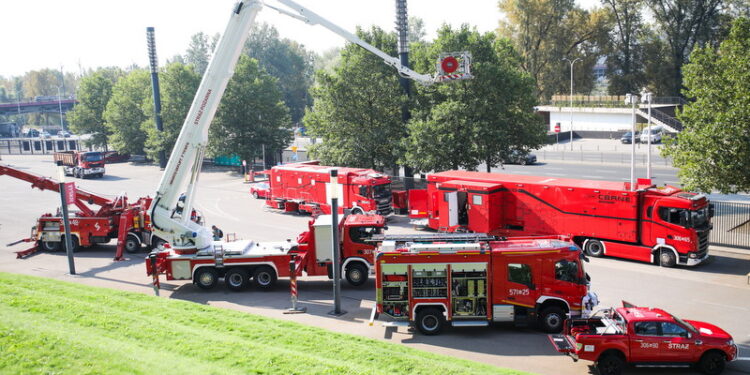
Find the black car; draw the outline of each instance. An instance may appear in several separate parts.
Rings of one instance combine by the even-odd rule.
[[[536,155],[523,151],[517,150],[513,150],[503,158],[502,162],[505,164],[518,164],[523,165],[532,164],[536,163],[537,159]]]
[[[621,137],[621,143],[626,144],[631,144],[633,139],[632,132],[628,131]],[[635,136],[635,141],[636,143],[640,143],[640,133],[636,131]]]

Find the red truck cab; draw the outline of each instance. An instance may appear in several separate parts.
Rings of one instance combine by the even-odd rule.
[[[601,375],[618,375],[627,364],[643,367],[685,367],[696,365],[703,373],[714,375],[722,372],[726,362],[736,359],[738,350],[731,336],[719,327],[708,323],[690,320],[683,320],[657,308],[638,307],[624,302],[622,308],[602,310],[587,319],[569,319],[562,334],[548,336],[557,350],[570,356],[575,360],[581,359],[593,361]]]

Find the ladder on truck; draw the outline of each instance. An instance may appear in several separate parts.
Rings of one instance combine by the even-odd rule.
[[[485,233],[430,233],[428,234],[391,234],[387,235],[383,234],[376,234],[364,240],[367,242],[375,243],[376,242],[390,241],[401,242],[434,242],[438,241],[449,242],[470,242],[491,241],[502,240],[503,238],[497,236],[489,235]]]

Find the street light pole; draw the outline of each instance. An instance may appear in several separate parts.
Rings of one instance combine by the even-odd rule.
[[[64,126],[62,109],[61,102],[62,96],[61,98],[61,93],[60,86],[57,86],[58,94],[58,98],[59,110],[60,120],[61,130],[64,131],[66,130]]]
[[[648,136],[647,145],[648,150],[647,153],[647,178],[650,179],[652,178],[651,169],[651,136],[652,138],[651,129],[651,115],[652,101],[653,93],[648,92],[644,89],[641,94],[642,94],[642,102],[648,103],[648,123],[647,128],[649,132]]]
[[[331,203],[332,256],[333,295],[334,305],[334,310],[328,313],[337,317],[347,313],[341,310],[341,291],[340,287],[341,281],[341,255],[339,245],[338,195],[338,169],[330,169],[329,195]]]
[[[625,103],[633,105],[632,106],[631,137],[631,153],[630,188],[631,191],[635,191],[635,152],[636,148],[635,145],[636,141],[635,137],[636,125],[636,104],[638,101],[638,96],[633,94],[626,94]]]
[[[73,251],[72,237],[71,237],[69,220],[68,209],[68,203],[66,194],[65,175],[65,171],[61,161],[57,161],[59,177],[59,188],[61,200],[61,206],[63,223],[65,235],[63,243],[65,247],[69,268],[69,272],[72,276],[76,274]]]
[[[567,58],[562,59],[570,63],[570,148],[573,152],[573,69],[575,62],[581,60],[581,58],[577,58],[572,61]]]

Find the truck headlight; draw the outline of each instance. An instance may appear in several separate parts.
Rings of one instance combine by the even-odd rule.
[[[731,339],[727,341],[726,344],[726,345],[731,346],[735,345],[734,344],[733,339]]]
[[[692,252],[690,253],[689,254],[689,258],[693,259],[697,258],[697,254],[693,252]]]

